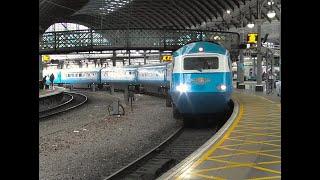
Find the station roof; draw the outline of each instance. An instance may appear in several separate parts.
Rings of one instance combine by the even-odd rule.
[[[167,0],[39,0],[39,33],[41,34],[51,25],[55,23],[70,22],[84,25],[88,27],[108,29],[141,28],[159,28],[182,29],[194,29],[202,28],[221,30],[227,30],[236,27],[241,27],[252,18],[257,18],[257,0]],[[276,19],[280,20],[280,0],[274,0],[273,8],[276,12]],[[266,2],[261,10],[262,14],[262,18],[266,21],[272,22],[266,15],[270,7]],[[226,12],[230,9],[230,15]],[[258,0],[261,2],[268,0]]]

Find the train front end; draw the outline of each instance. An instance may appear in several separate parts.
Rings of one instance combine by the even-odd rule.
[[[230,59],[227,50],[221,46],[217,44],[209,42],[196,42],[185,45],[174,53],[174,58],[170,93],[172,100],[174,114],[178,113],[186,115],[189,114],[193,115],[200,114],[211,114],[225,111],[228,105],[233,88],[232,86],[231,65]]]

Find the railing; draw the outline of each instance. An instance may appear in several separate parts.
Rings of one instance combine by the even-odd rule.
[[[94,51],[130,49],[135,50],[175,50],[184,45],[192,41],[206,40],[215,41],[227,48],[234,55],[238,54],[239,40],[239,34],[234,32],[213,31],[201,30],[184,30],[162,29],[111,29],[90,29],[88,30],[80,30],[68,31],[50,32],[44,33],[39,43],[39,50],[40,54],[68,53],[69,52]]]

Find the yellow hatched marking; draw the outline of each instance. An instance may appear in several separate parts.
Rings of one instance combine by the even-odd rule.
[[[194,173],[201,173],[210,171],[214,171],[219,170],[232,168],[239,167],[248,167],[256,169],[263,171],[277,174],[281,174],[281,172],[276,170],[273,170],[271,169],[258,166],[255,165],[255,163],[230,163],[231,165],[221,166],[223,167],[211,168],[203,169],[194,171]],[[228,161],[224,161],[224,162],[229,163],[229,162]],[[212,158],[211,160],[213,160]],[[192,172],[191,174],[193,174]]]
[[[214,176],[210,176],[196,173],[192,173],[192,175],[202,177],[207,179],[222,180],[227,180],[225,178]]]
[[[240,155],[255,154],[253,153],[242,152],[238,153],[233,153],[224,155],[220,155],[216,156],[216,155],[212,157],[208,157],[211,158],[221,158],[233,156]],[[280,151],[282,149],[274,149],[270,150],[256,151],[255,152],[259,153],[272,152],[276,151]]]
[[[246,142],[237,144],[233,144],[220,146],[221,147],[231,147],[244,145],[257,144],[261,144],[273,146],[277,147],[281,147],[281,145],[274,144],[268,143],[264,143],[263,141],[259,142],[257,141],[254,141],[250,142]]]
[[[254,134],[250,134],[244,135],[238,136],[240,135],[234,135],[233,133],[232,137],[235,138],[239,138],[246,137],[257,136]],[[274,137],[281,138],[281,136],[271,135],[267,135],[270,137]]]
[[[222,162],[229,163],[230,164],[226,166],[200,170],[195,171],[189,174],[209,179],[222,179],[221,177],[217,177],[200,174],[200,172],[223,169],[241,167],[247,167],[257,169],[263,171],[279,174],[282,172],[258,166],[256,165],[271,164],[276,164],[282,162],[278,160],[274,161],[255,163],[247,163],[229,162],[215,158],[219,158],[245,154],[243,155],[252,154],[264,156],[267,156],[280,159],[282,156],[277,156],[265,153],[268,152],[281,151],[281,149],[277,149],[257,151],[252,151],[248,150],[227,148],[233,146],[249,144],[265,144],[274,146],[281,147],[281,145],[273,144],[269,142],[282,141],[280,140],[253,141],[247,140],[236,140],[233,138],[256,136],[274,137],[281,138],[281,131],[275,132],[281,125],[278,119],[275,120],[273,119],[278,117],[272,117],[271,121],[264,118],[270,119],[270,112],[267,114],[265,114],[265,108],[266,104],[259,103],[255,103],[256,108],[249,110],[245,114],[243,104],[239,104],[239,114],[235,120],[226,132],[224,136],[206,152],[189,168],[193,169],[200,165],[203,161],[208,160],[214,160]],[[239,152],[237,153],[223,155],[211,157],[209,157],[218,149],[233,151]],[[224,143],[226,139],[238,141],[243,142],[242,144],[219,146]],[[252,112],[258,115],[249,119],[245,119],[240,123],[243,115],[251,115]],[[255,130],[271,130],[271,133],[253,132],[248,133],[248,129]],[[280,176],[272,176],[268,177],[258,177],[253,179],[272,179],[282,177]],[[271,112],[278,110],[270,105]],[[185,174],[180,174],[178,178],[179,179],[183,178]],[[232,132],[240,134],[241,135],[234,136]],[[253,97],[251,101],[256,101]],[[238,129],[242,127],[246,129]],[[229,137],[232,133],[232,135],[229,139]],[[275,103],[271,101],[273,104]]]
[[[259,132],[263,133],[263,130],[260,129],[256,130],[258,129],[255,130],[247,128],[246,129],[242,128],[238,128],[238,129],[233,131],[233,132],[237,132],[250,133],[259,133]],[[273,132],[270,133],[280,133],[281,131],[279,127],[278,129],[280,130],[268,130]]]
[[[258,122],[248,122],[242,121],[244,122],[241,122],[240,126],[247,125],[255,125],[253,126],[258,125],[264,125],[262,126],[267,125],[281,125],[281,123],[277,121],[278,122],[270,122],[272,121],[266,122],[267,121],[261,122],[256,121]]]
[[[238,128],[246,128],[247,131],[247,129],[258,130],[277,130],[281,128],[279,127],[257,127],[253,126],[255,127],[245,126],[239,125]]]
[[[232,132],[235,133],[245,134],[243,133],[251,135],[263,136],[278,137],[282,137],[278,135],[273,135],[275,134],[282,133],[280,132],[266,133],[255,133],[241,132]]]
[[[231,138],[230,137],[226,139],[234,141],[246,142],[261,143],[278,142],[276,141],[279,141],[280,143],[281,139],[271,140],[262,141],[258,141],[246,140],[248,139],[244,140]]]
[[[247,180],[264,180],[275,179],[279,179],[280,178],[281,180],[281,176],[267,176],[269,177],[264,177],[254,178],[250,178]]]
[[[247,162],[243,163],[231,161],[228,161],[215,158],[210,158],[208,159],[213,161],[225,163],[237,165],[237,164],[241,165],[239,164],[244,164],[248,165],[247,164],[255,165],[259,165],[274,164],[279,164],[282,162],[280,161],[273,161],[261,162],[257,163]]]
[[[259,155],[272,157],[277,158],[282,158],[279,156],[277,156],[265,153],[262,153],[258,151],[245,150],[241,149],[236,149],[221,147],[217,147],[220,149],[231,150],[245,153],[250,154],[255,154]]]

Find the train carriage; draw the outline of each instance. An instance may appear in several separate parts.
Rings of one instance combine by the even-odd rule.
[[[61,83],[66,84],[91,84],[95,83],[96,84],[100,82],[100,69],[102,68],[97,68],[89,69],[85,68],[81,68],[79,69],[61,69]]]

